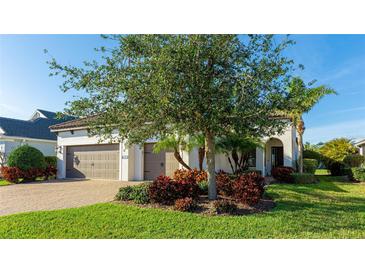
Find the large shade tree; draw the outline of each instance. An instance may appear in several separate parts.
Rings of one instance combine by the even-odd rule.
[[[304,113],[308,112],[312,109],[314,105],[318,103],[320,99],[327,95],[336,93],[333,89],[328,87],[324,85],[313,87],[314,81],[307,84],[299,77],[293,77],[288,87],[289,95],[288,97],[291,107],[290,115],[298,134],[298,164],[299,172],[303,174],[303,152],[304,148],[303,141],[303,136],[305,129],[304,121],[302,117]]]
[[[62,75],[65,79],[62,88],[63,92],[73,89],[86,91],[86,95],[69,103],[67,112],[74,115],[83,116],[95,115],[95,119],[90,119],[90,133],[112,138],[113,130],[119,130],[118,139],[127,139],[129,143],[142,143],[152,137],[158,137],[175,132],[180,132],[184,135],[204,134],[209,186],[209,199],[216,199],[215,166],[215,138],[234,132],[243,136],[267,136],[281,131],[285,125],[285,121],[272,118],[273,111],[285,109],[286,86],[294,63],[282,54],[283,50],[293,42],[286,38],[279,40],[270,35],[250,35],[240,37],[236,35],[127,35],[106,37],[118,43],[115,47],[99,49],[103,57],[101,61],[88,61],[82,66],[65,66],[53,59],[49,62],[52,75]]]

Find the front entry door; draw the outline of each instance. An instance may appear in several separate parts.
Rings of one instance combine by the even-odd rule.
[[[283,166],[284,165],[283,160],[283,147],[272,147],[271,150],[271,160],[272,168],[279,166]]]

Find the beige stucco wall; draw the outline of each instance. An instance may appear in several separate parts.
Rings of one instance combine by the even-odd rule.
[[[144,172],[144,155],[143,146],[135,145],[129,146],[124,142],[120,144],[120,174],[119,179],[124,181],[131,180],[143,180]],[[92,145],[102,143],[108,143],[108,141],[103,141],[99,138],[95,136],[88,136],[87,130],[74,130],[73,134],[69,131],[59,132],[57,142],[58,147],[57,151],[58,165],[58,178],[65,178],[66,174],[66,154],[67,146],[84,145]],[[295,159],[295,152],[296,148],[294,144],[296,136],[292,127],[288,127],[283,134],[272,136],[273,137],[280,140],[284,147],[284,165],[293,166]],[[271,151],[269,147],[265,147],[265,149],[257,148],[256,151],[256,169],[261,170],[265,175],[270,164],[270,157],[264,157]],[[198,157],[198,149],[196,148],[189,152],[181,151],[182,158],[191,168],[199,168]],[[228,172],[232,171],[226,156],[222,154],[217,154],[215,158],[216,164],[216,171],[223,170]],[[151,143],[156,142],[156,139],[151,139],[146,142]],[[262,139],[265,144],[270,138],[270,137]],[[203,167],[206,168],[206,161],[204,161]],[[115,131],[115,136],[118,134]]]

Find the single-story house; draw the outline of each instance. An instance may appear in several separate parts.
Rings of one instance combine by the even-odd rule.
[[[87,118],[83,118],[51,126],[50,130],[57,135],[58,178],[62,179],[67,178],[84,178],[118,180],[126,181],[141,180],[151,180],[162,174],[171,176],[176,169],[182,168],[175,159],[172,152],[166,151],[157,154],[152,152],[153,144],[157,141],[152,139],[147,141],[144,145],[135,145],[127,146],[125,142],[111,144],[102,140],[96,136],[89,136],[87,125]],[[267,175],[271,174],[272,167],[285,165],[295,167],[298,153],[296,133],[295,126],[289,125],[283,134],[268,137],[263,140],[265,144],[264,148],[256,148],[249,161],[252,169],[261,170],[262,174]],[[181,151],[182,158],[192,168],[198,168],[198,148],[189,152]],[[230,173],[231,169],[229,163],[225,155],[219,153],[216,157],[216,170],[224,170]],[[117,136],[117,132],[113,133]]]
[[[365,156],[365,139],[364,139],[360,141],[359,140],[356,144],[355,142],[355,146],[359,147],[359,151],[360,155],[361,155]]]
[[[27,144],[38,149],[46,156],[56,156],[56,152],[57,138],[56,134],[51,132],[49,128],[51,126],[60,123],[60,119],[56,119],[56,113],[44,110],[37,109],[30,118],[29,120],[23,120],[1,117],[0,118],[0,152],[4,153],[6,157],[15,148],[21,145]]]

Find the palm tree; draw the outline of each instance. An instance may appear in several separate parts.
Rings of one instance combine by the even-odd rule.
[[[257,147],[262,147],[262,143],[259,139],[251,137],[244,137],[234,134],[230,134],[232,135],[225,136],[218,139],[216,143],[216,147],[217,151],[225,154],[231,167],[233,173],[236,174],[241,172],[247,169],[248,167],[249,154]]]
[[[190,146],[186,141],[184,137],[182,137],[179,135],[170,135],[163,138],[162,138],[156,143],[155,143],[153,147],[153,151],[154,153],[158,153],[164,150],[173,150],[175,159],[183,166],[187,169],[191,170],[191,169],[188,164],[186,164],[180,154],[180,149],[187,151],[190,151],[191,147]]]
[[[196,135],[189,138],[187,146],[189,151],[193,148],[196,147],[198,147],[198,154],[199,166],[199,170],[202,171],[203,169],[203,164],[205,157],[205,152],[206,154],[205,147],[205,138],[203,134],[198,134],[200,135]]]
[[[304,122],[302,116],[305,113],[309,112],[312,108],[320,99],[326,95],[333,94],[337,93],[332,89],[323,85],[316,87],[311,87],[314,83],[314,81],[306,85],[302,79],[298,77],[294,77],[289,84],[288,88],[289,96],[289,102],[291,111],[289,113],[293,123],[296,128],[298,135],[298,162],[299,172],[303,174],[303,136],[305,129]]]

